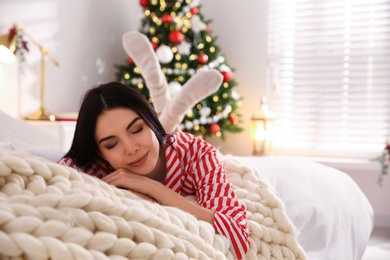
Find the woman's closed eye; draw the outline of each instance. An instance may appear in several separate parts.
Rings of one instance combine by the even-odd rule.
[[[111,143],[109,140],[105,145],[105,148],[109,150],[114,148],[118,143],[118,141],[113,141],[112,139]],[[140,127],[134,127],[134,129],[130,131],[130,134],[135,134],[139,133],[144,129],[143,126],[138,126]]]
[[[109,150],[114,148],[117,144],[119,142],[114,142],[116,143],[109,143],[105,145],[105,148]]]
[[[141,127],[134,128],[136,129],[131,132],[133,134],[135,134],[141,132],[143,130],[143,126],[139,126]]]

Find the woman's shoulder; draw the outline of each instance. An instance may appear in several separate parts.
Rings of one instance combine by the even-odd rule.
[[[175,132],[168,136],[168,137],[166,141],[166,148],[170,147],[174,149],[179,153],[182,154],[186,153],[190,151],[195,154],[204,153],[207,149],[207,151],[215,149],[214,146],[213,146],[201,138],[193,135],[193,134],[185,132]]]
[[[72,168],[79,170],[82,170],[78,167],[77,166],[74,161],[71,157],[63,157],[63,158],[55,162],[58,164],[71,167]]]
[[[203,143],[204,141],[204,140],[190,133],[186,132],[184,132],[176,131],[168,136],[166,143],[167,145],[174,144],[182,144],[180,145],[186,144],[190,144],[200,142],[198,143]]]

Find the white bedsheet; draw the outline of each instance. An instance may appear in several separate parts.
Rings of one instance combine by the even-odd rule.
[[[239,157],[246,165],[256,167],[270,182],[274,187],[277,194],[285,204],[287,214],[295,226],[297,231],[299,243],[307,253],[308,259],[317,260],[328,260],[332,259],[349,260],[360,260],[366,247],[373,228],[373,210],[366,197],[354,181],[346,174],[336,169],[305,159],[275,156],[267,157]]]

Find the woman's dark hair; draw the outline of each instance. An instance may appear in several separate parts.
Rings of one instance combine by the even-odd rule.
[[[98,116],[106,110],[120,107],[130,109],[136,112],[154,132],[161,146],[163,144],[166,134],[153,107],[146,99],[146,98],[130,87],[118,82],[109,82],[91,88],[86,92],[82,101],[78,116],[75,132],[71,147],[64,157],[70,157],[78,167],[83,167],[94,161],[99,156],[98,147],[95,141],[95,130]]]

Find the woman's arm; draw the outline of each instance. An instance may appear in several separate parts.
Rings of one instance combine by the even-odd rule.
[[[98,175],[104,181],[117,187],[120,187],[128,189],[143,199],[153,202],[157,202],[163,205],[168,206],[176,207],[188,212],[196,217],[196,218],[207,222],[213,224],[214,220],[214,211],[205,208],[196,203],[195,199],[191,199],[183,196],[175,192],[158,182],[145,177],[134,174],[124,169],[120,169],[109,174],[102,170],[98,171],[95,169],[99,170],[98,165],[92,167],[87,173],[93,176]],[[72,159],[68,157],[57,162],[57,163],[68,166],[80,171],[83,171],[76,166]]]
[[[156,183],[150,187],[148,195],[152,197],[162,205],[175,207],[194,215],[197,219],[205,221],[213,225],[214,223],[214,211],[201,206],[194,200],[189,199],[177,193],[169,188],[158,182],[154,182]]]
[[[231,242],[231,251],[235,253],[237,258],[243,258],[249,247],[249,233],[247,225],[246,210],[245,206],[239,201],[230,182],[228,182],[226,173],[221,162],[218,158],[216,149],[208,143],[198,139],[192,147],[196,147],[190,159],[189,167],[187,169],[196,188],[196,198],[199,204],[204,207],[214,211],[214,227],[216,232],[227,237]]]
[[[214,211],[201,206],[197,203],[190,199],[188,199],[179,194],[157,181],[151,179],[147,177],[138,175],[124,169],[119,169],[101,179],[111,185],[128,189],[136,193],[146,195],[162,205],[167,206],[175,207],[194,215],[197,219],[205,221],[211,224],[214,224]]]

